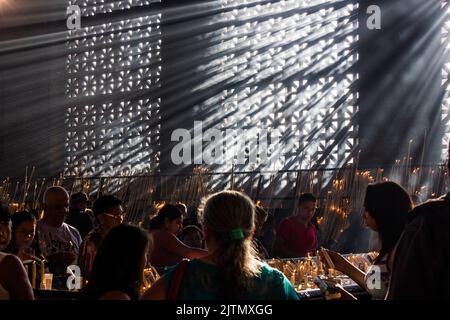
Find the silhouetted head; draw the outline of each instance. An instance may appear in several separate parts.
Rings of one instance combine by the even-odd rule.
[[[298,216],[306,223],[309,223],[314,216],[314,215],[316,211],[316,198],[313,194],[309,193],[305,193],[301,194],[298,200],[298,204],[296,214]]]
[[[151,229],[162,229],[176,235],[181,230],[182,226],[183,216],[183,212],[178,209],[175,205],[165,204],[158,212],[157,216],[153,218],[150,224]]]
[[[118,198],[112,195],[104,195],[95,200],[93,207],[93,211],[97,221],[101,226],[102,230],[105,234],[113,227],[122,223],[124,219],[124,211],[122,207],[122,201]]]
[[[96,255],[89,281],[87,286],[82,294],[82,299],[97,299],[109,291],[120,291],[125,293],[131,298],[136,300],[139,296],[140,290],[142,286],[143,273],[147,260],[147,254],[149,250],[149,244],[147,232],[140,228],[126,224],[121,224],[112,228],[103,239]]]
[[[44,215],[43,220],[46,224],[56,228],[59,228],[64,222],[67,217],[69,210],[69,195],[67,191],[62,187],[58,186],[54,186],[47,189],[44,194]]]
[[[89,202],[89,198],[87,194],[83,192],[78,192],[73,194],[72,194],[70,198],[70,206],[71,208],[75,208],[81,211],[85,211],[87,208]]]
[[[382,248],[380,252],[380,256],[391,252],[398,240],[407,222],[407,214],[413,207],[411,199],[408,193],[399,185],[393,182],[381,182],[383,183],[372,184],[367,187],[364,203],[365,212],[364,217],[366,225],[371,229],[379,233],[379,236],[382,243]]]
[[[2,251],[7,247],[11,240],[12,230],[12,226],[11,219],[9,211],[7,207],[1,203],[0,204],[0,251]]]

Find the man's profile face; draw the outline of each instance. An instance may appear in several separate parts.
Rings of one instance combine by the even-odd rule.
[[[314,215],[316,211],[316,202],[314,201],[306,201],[298,206],[297,213],[301,218],[303,220],[307,222],[310,222]]]
[[[53,192],[55,193],[48,194],[46,199],[44,209],[45,207],[44,219],[51,225],[55,227],[60,227],[63,223],[68,215],[69,209],[69,199],[68,195],[63,192]]]
[[[117,205],[119,206],[112,207],[106,212],[103,213],[98,216],[99,221],[101,224],[104,231],[107,232],[114,227],[122,223],[124,219],[124,211],[122,205]]]

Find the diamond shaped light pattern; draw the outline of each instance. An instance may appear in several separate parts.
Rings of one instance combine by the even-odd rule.
[[[449,36],[450,28],[450,7],[449,2],[446,0],[442,2],[442,6],[444,17],[444,21],[442,29],[442,43],[444,47],[445,52],[444,56],[446,60],[444,62],[444,66],[442,72],[442,83],[444,91],[444,94],[442,102],[442,115],[441,119],[443,123],[444,129],[444,134],[442,140],[442,147],[441,160],[445,162],[448,158],[448,146],[450,139],[450,72],[450,34]]]
[[[157,92],[160,82],[161,61],[160,52],[161,41],[160,30],[161,15],[144,15],[137,18],[120,19],[120,13],[133,7],[150,5],[160,0],[149,1],[139,0],[113,1],[103,0],[72,0],[69,4],[78,5],[82,13],[82,29],[68,31],[66,70],[67,74],[66,93],[68,104],[66,120],[68,129],[66,140],[66,148],[67,156],[65,166],[67,175],[112,175],[123,171],[144,173],[157,168],[159,160],[160,101]],[[106,24],[84,26],[83,21],[93,20],[97,14],[106,15],[111,14],[111,19],[102,19]]]
[[[220,55],[220,59],[211,62],[201,70],[211,70],[210,83],[201,84],[197,90],[220,83],[227,89],[197,106],[198,115],[205,114],[206,110],[217,109],[206,122],[215,123],[213,118],[221,114],[224,119],[220,124],[222,130],[231,129],[245,129],[250,136],[263,130],[273,130],[281,142],[275,146],[269,146],[268,156],[271,161],[261,161],[264,150],[258,149],[257,162],[234,167],[246,170],[294,170],[314,168],[338,168],[353,162],[357,143],[357,127],[356,122],[358,93],[354,87],[358,77],[353,68],[358,59],[356,48],[358,40],[358,1],[340,0],[291,0],[277,1],[255,0],[222,0],[222,13],[214,18],[221,27],[207,35],[217,43],[205,53],[212,56]],[[227,159],[226,163],[216,166],[217,171],[229,171],[234,160]],[[280,181],[280,186],[287,185],[286,181]],[[243,138],[235,136],[236,143]],[[244,152],[251,152],[251,147]]]

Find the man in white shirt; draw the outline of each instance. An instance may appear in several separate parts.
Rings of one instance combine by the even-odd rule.
[[[64,277],[66,274],[66,267],[76,262],[79,249],[82,240],[78,230],[64,222],[67,217],[69,210],[69,193],[62,187],[49,187],[44,194],[44,216],[38,223],[38,234],[41,251],[49,262],[50,271],[54,273],[54,277]]]

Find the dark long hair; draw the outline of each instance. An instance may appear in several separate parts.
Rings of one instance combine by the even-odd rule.
[[[36,223],[37,220],[34,214],[28,211],[20,211],[13,214],[11,218],[12,224],[12,237],[10,243],[5,251],[6,252],[14,254],[17,254],[19,249],[17,245],[15,240],[17,228],[24,222],[29,221]],[[34,254],[39,257],[40,253],[39,247],[38,243],[37,234],[36,232],[33,240],[31,246],[34,250]]]
[[[0,230],[2,232],[0,233],[1,239],[1,245],[0,250],[2,251],[7,247],[9,243],[6,243],[7,240],[10,241],[10,237],[8,240],[10,230],[9,225],[11,219],[10,216],[9,212],[8,207],[4,205],[0,202],[0,224],[6,224],[8,225],[7,230],[8,230],[6,234],[4,234],[4,230]],[[0,229],[4,229],[3,227]]]
[[[9,212],[8,207],[0,202],[0,223],[9,223],[9,222],[11,219],[10,213]]]
[[[179,218],[183,216],[183,212],[176,207],[175,205],[167,204],[166,204],[159,210],[157,215],[151,220],[150,224],[150,228],[154,230],[156,229],[160,229],[163,224],[165,219],[167,218],[168,220],[172,221]]]
[[[142,278],[144,266],[142,260],[146,252],[148,244],[148,236],[146,232],[140,228],[126,224],[121,224],[112,228],[104,238],[96,255],[88,285],[84,289],[80,296],[81,300],[94,300],[98,299],[104,294],[110,291],[120,291],[126,294],[132,299],[138,299],[142,285]]]
[[[368,185],[365,197],[364,206],[367,211],[374,219],[377,225],[379,235],[382,245],[378,258],[375,262],[378,262],[384,255],[388,254],[392,251],[401,235],[407,222],[408,213],[413,207],[411,198],[407,192],[399,185],[393,182],[384,182],[382,183]]]

